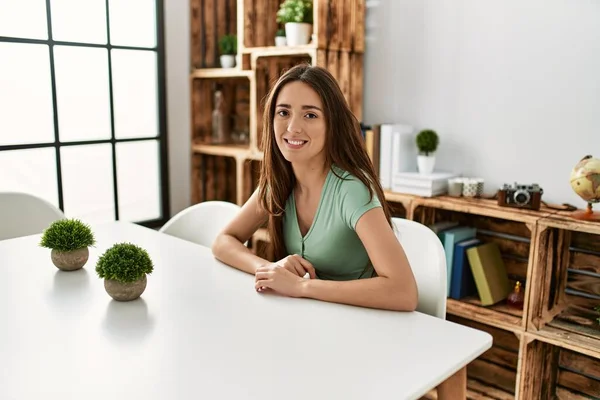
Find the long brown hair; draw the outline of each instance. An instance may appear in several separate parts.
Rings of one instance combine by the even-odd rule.
[[[284,258],[287,254],[283,237],[283,217],[287,200],[296,184],[296,180],[291,165],[283,156],[277,145],[273,125],[277,97],[284,86],[291,82],[300,81],[310,86],[320,97],[324,107],[324,113],[327,125],[325,142],[326,150],[326,162],[328,166],[335,165],[353,175],[366,185],[372,198],[375,192],[382,205],[386,217],[391,226],[391,213],[385,200],[382,187],[364,145],[359,122],[352,112],[335,78],[325,68],[301,64],[291,68],[280,77],[269,92],[264,109],[262,143],[264,153],[259,184],[259,203],[269,214],[268,228],[276,260]]]

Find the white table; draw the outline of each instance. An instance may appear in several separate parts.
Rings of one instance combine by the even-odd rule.
[[[90,258],[84,269],[73,272],[61,272],[50,262],[50,250],[38,247],[39,234],[0,242],[0,400],[126,399],[287,399],[417,399],[491,347],[492,337],[486,333],[418,313],[389,312],[255,292],[253,277],[215,261],[209,249],[129,223],[115,223],[93,228],[99,244],[90,249]],[[113,243],[128,241],[146,248],[155,263],[155,272],[148,277],[148,286],[140,299],[127,303],[114,302],[108,295],[94,269],[97,258]]]

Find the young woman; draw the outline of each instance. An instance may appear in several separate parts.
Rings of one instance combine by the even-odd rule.
[[[259,187],[242,208],[238,216],[227,225],[214,242],[212,249],[216,258],[229,265],[255,275],[255,289],[260,292],[274,291],[287,296],[302,297],[366,307],[405,311],[415,310],[417,303],[417,287],[412,271],[405,254],[392,229],[390,212],[384,199],[383,191],[364,146],[359,123],[351,111],[336,81],[326,69],[308,65],[297,65],[282,75],[271,90],[265,105],[263,143],[264,154]],[[277,262],[270,262],[255,255],[243,244],[267,221]]]

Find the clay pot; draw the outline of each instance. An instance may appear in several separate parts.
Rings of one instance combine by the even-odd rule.
[[[104,279],[104,286],[106,291],[114,300],[121,301],[130,301],[139,298],[146,288],[147,280],[145,273],[141,278],[134,282],[122,282],[110,279]]]
[[[89,251],[87,247],[75,250],[66,252],[62,252],[54,249],[51,252],[51,258],[54,265],[58,268],[64,271],[72,271],[80,269],[84,266],[87,261],[89,257]]]

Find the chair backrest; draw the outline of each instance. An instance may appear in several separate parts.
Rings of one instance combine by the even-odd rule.
[[[31,194],[16,192],[0,192],[0,240],[2,240],[41,233],[53,222],[65,218],[64,214],[61,210],[45,200]]]
[[[159,232],[178,237],[204,246],[211,247],[214,240],[221,231],[233,218],[241,209],[241,207],[233,203],[221,201],[206,201],[189,207],[179,212],[160,228]]]
[[[406,254],[416,280],[419,293],[417,310],[430,315],[444,319],[446,318],[447,281],[446,259],[443,246],[439,238],[431,229],[424,225],[414,221],[398,218],[391,218],[396,228],[396,235]]]

